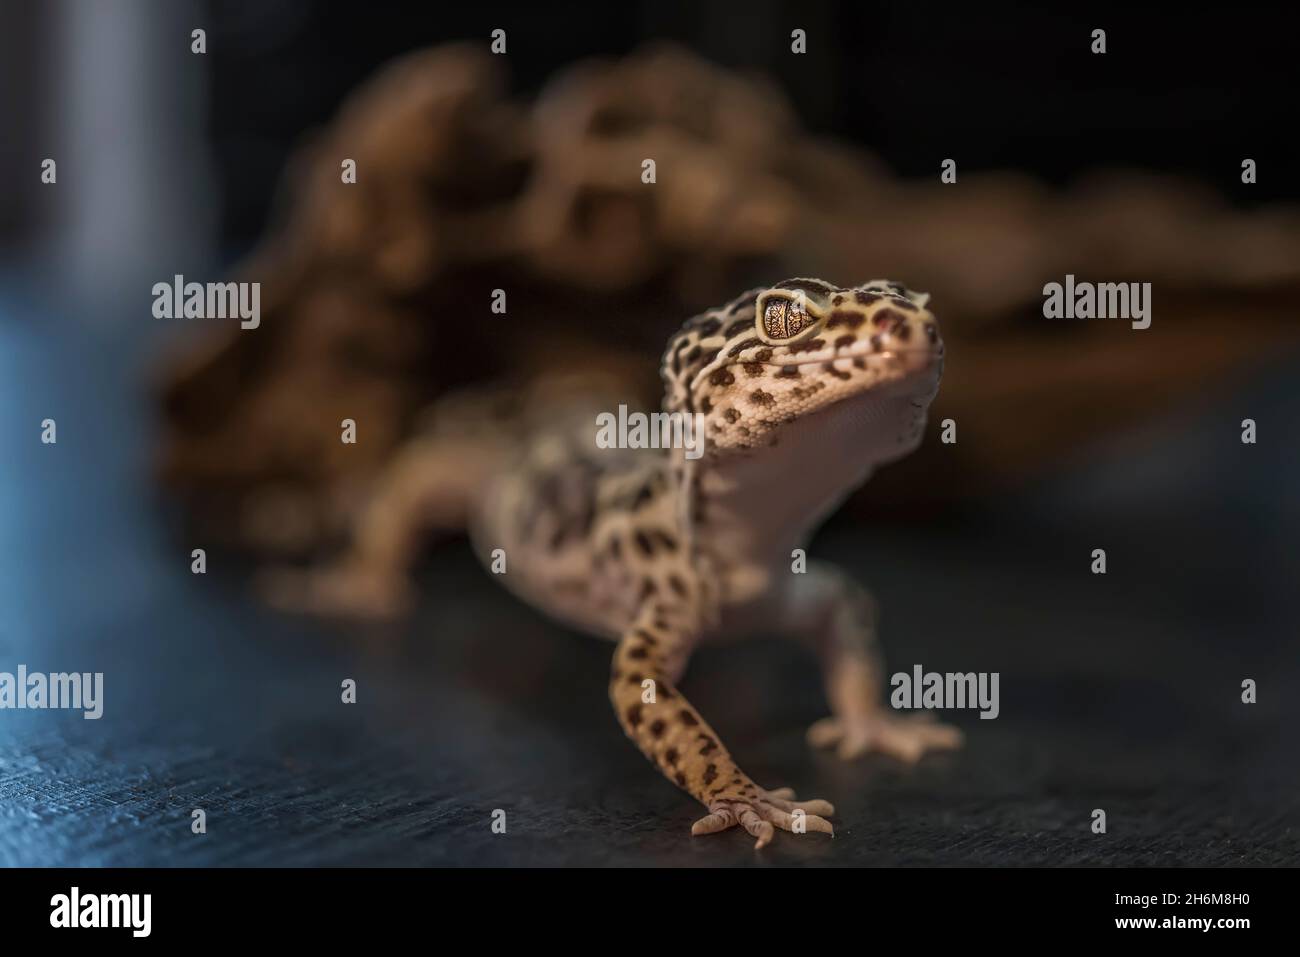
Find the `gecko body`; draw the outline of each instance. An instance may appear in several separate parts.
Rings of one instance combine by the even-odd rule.
[[[913,762],[928,750],[957,747],[959,731],[925,719],[900,716],[885,708],[874,599],[833,566],[811,561],[802,575],[792,571],[792,555],[828,515],[877,468],[915,449],[942,373],[943,343],[925,295],[883,280],[844,289],[816,279],[793,279],[755,290],[692,318],[671,338],[663,355],[664,411],[704,416],[704,454],[689,459],[682,449],[600,449],[595,442],[597,415],[619,407],[615,393],[533,397],[504,410],[470,402],[404,451],[365,512],[349,553],[329,570],[269,579],[270,595],[282,604],[328,612],[391,613],[410,600],[405,576],[423,532],[431,526],[465,527],[484,561],[506,560],[505,585],[551,617],[615,642],[608,690],[617,718],[627,735],[662,773],[708,809],[693,834],[741,826],[763,847],[779,829],[832,833],[828,801],[797,801],[790,789],[763,789],[742,771],[714,731],[677,687],[693,651],[699,644],[759,631],[786,633],[807,643],[821,658],[831,715],[809,728],[809,740],[851,759],[873,749]]]

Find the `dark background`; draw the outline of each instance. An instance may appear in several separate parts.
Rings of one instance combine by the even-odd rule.
[[[1300,196],[1300,185],[1282,172],[1296,167],[1293,125],[1279,92],[1297,88],[1296,40],[1290,29],[1268,29],[1273,20],[1234,6],[1230,16],[1222,8],[1068,9],[1038,5],[984,8],[978,18],[943,4],[679,3],[472,5],[368,5],[364,19],[321,4],[271,2],[250,10],[236,3],[216,4],[221,42],[213,59],[212,120],[225,199],[225,236],[244,238],[259,231],[275,175],[302,128],[329,120],[342,96],[391,56],[447,39],[480,40],[501,26],[511,39],[509,62],[514,91],[534,92],[557,67],[587,56],[625,54],[650,41],[671,39],[731,68],[764,72],[778,80],[810,130],[869,147],[904,176],[933,176],[940,158],[960,153],[962,171],[1008,168],[1033,171],[1051,183],[1065,183],[1085,171],[1111,165],[1204,176],[1241,204]],[[1267,156],[1269,172],[1250,190],[1222,171],[1238,169],[1242,156]],[[799,26],[811,37],[808,56],[789,56],[790,31]],[[1092,28],[1107,29],[1108,47],[1100,69],[1090,49]]]
[[[1293,16],[1285,4],[1184,5],[985,5],[977,15],[943,3],[853,4],[755,2],[487,4],[366,3],[362,14],[353,4],[286,0],[172,4],[170,16],[139,3],[118,3],[151,12],[156,34],[187,36],[193,24],[205,24],[209,37],[207,101],[202,107],[221,195],[221,237],[241,246],[260,234],[285,157],[307,132],[329,120],[346,93],[396,55],[438,42],[486,39],[497,26],[507,30],[512,88],[533,93],[557,68],[588,56],[621,55],[656,39],[678,42],[725,66],[767,73],[778,81],[810,130],[868,146],[903,176],[933,176],[941,157],[958,154],[963,172],[1013,167],[1061,184],[1097,167],[1120,166],[1202,176],[1236,203],[1263,203],[1300,196],[1292,171],[1298,158],[1291,98],[1299,78]],[[56,123],[40,97],[23,96],[37,75],[56,93],[62,31],[79,4],[5,1],[1,104],[15,131],[0,148],[4,164],[19,163],[27,131],[46,132]],[[1266,161],[1258,183],[1247,189],[1232,175],[1245,154]],[[811,37],[809,56],[789,57],[789,32],[799,26]],[[1107,54],[1098,60],[1089,52],[1092,28],[1107,29]],[[23,190],[8,190],[5,205],[21,201]]]
[[[377,66],[405,49],[507,29],[514,87],[533,91],[556,67],[592,53],[621,54],[652,38],[674,38],[717,61],[773,74],[812,129],[870,147],[903,175],[933,177],[942,156],[960,156],[963,170],[1015,167],[1060,183],[1110,164],[1197,175],[1239,205],[1297,198],[1294,110],[1296,39],[1283,15],[1250,8],[1088,11],[807,4],[553,5],[103,4],[91,31],[86,3],[0,3],[0,98],[6,131],[0,154],[0,440],[0,669],[106,671],[106,718],[0,711],[0,864],[106,864],[1293,864],[1300,859],[1296,547],[1300,530],[1297,356],[1280,354],[1144,430],[1080,449],[1067,469],[956,513],[880,531],[835,521],[813,546],[878,591],[890,666],[1001,672],[1002,717],[955,716],[970,737],[965,750],[907,769],[880,757],[845,767],[804,747],[802,729],[824,713],[815,663],[774,640],[699,654],[685,687],[753,777],[838,804],[836,841],[781,837],[760,856],[740,832],[692,841],[687,829],[700,813],[624,742],[604,699],[609,650],[508,601],[456,543],[434,550],[422,571],[424,602],[413,621],[383,629],[289,619],[261,608],[244,587],[245,567],[212,555],[207,579],[189,575],[189,554],[147,472],[155,415],[146,385],[161,336],[124,289],[134,274],[156,276],[162,250],[184,239],[192,263],[228,263],[260,234],[287,153]],[[93,144],[61,163],[60,203],[49,205],[31,173],[55,142]],[[187,40],[193,24],[207,25],[210,54],[196,75]],[[1245,191],[1237,173],[1243,155],[1259,160],[1260,184]],[[809,30],[810,55],[788,57],[789,29]],[[1087,57],[1092,27],[1109,31],[1101,65]],[[60,444],[40,446],[37,422],[57,417]],[[1110,574],[1088,574],[1091,548],[1108,548]],[[1260,421],[1260,444],[1240,445],[1239,421]],[[1260,704],[1240,704],[1241,678],[1260,681]],[[342,678],[358,679],[359,704],[338,703]],[[189,833],[193,807],[208,811],[208,836]],[[1091,835],[1090,812],[1107,809],[1110,833]],[[509,834],[490,834],[492,809],[507,809]],[[140,107],[135,126],[96,105]],[[75,191],[96,173],[101,193]]]

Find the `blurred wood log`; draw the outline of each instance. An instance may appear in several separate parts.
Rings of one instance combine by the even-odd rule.
[[[263,321],[254,335],[228,328],[161,371],[165,434],[159,453],[159,474],[216,537],[257,550],[312,551],[344,527],[359,492],[413,429],[424,406],[450,389],[488,377],[525,379],[578,367],[623,370],[631,403],[658,404],[657,360],[664,340],[685,318],[746,288],[794,275],[817,275],[846,285],[884,276],[929,291],[949,346],[948,368],[934,415],[961,421],[959,446],[924,450],[878,476],[860,502],[891,505],[948,501],[1001,489],[1064,462],[1079,448],[1172,407],[1296,339],[1300,284],[1300,213],[1282,208],[1235,211],[1202,186],[1163,176],[1111,171],[1055,193],[1021,173],[963,175],[958,184],[898,181],[875,159],[805,132],[779,90],[663,46],[618,60],[583,62],[558,75],[531,104],[509,100],[497,59],[476,48],[455,45],[409,55],[381,71],[344,103],[335,122],[308,142],[288,170],[278,224],[238,273],[263,285]],[[1135,333],[1125,321],[1044,320],[1042,286],[1068,273],[1090,280],[1154,283],[1153,329]],[[356,418],[366,437],[355,447],[338,442],[339,420]],[[507,290],[507,314],[489,311],[493,289]],[[343,158],[357,160],[356,184],[340,181]],[[657,163],[653,185],[640,179],[646,158]]]

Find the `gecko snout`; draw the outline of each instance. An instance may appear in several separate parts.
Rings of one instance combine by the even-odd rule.
[[[881,348],[892,348],[901,351],[922,351],[941,352],[943,347],[938,325],[933,316],[925,311],[907,313],[893,309],[884,309],[873,315],[871,322],[873,343],[878,343]]]

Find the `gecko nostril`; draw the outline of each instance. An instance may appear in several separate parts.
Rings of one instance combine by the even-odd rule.
[[[938,341],[938,333],[936,325],[933,323],[926,323],[924,329],[930,343],[935,345]]]
[[[873,316],[873,324],[881,328],[883,332],[887,333],[892,331],[899,326],[904,324],[905,320],[902,314],[892,309],[882,309]]]

